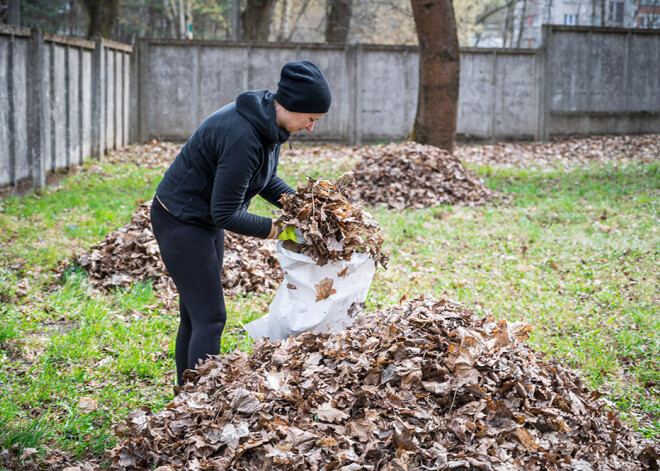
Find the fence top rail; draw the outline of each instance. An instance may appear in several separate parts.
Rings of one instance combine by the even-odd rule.
[[[630,34],[653,35],[660,36],[660,30],[655,29],[633,28],[607,27],[578,26],[556,25],[543,25],[543,28],[555,32],[569,32],[611,34]]]
[[[341,45],[321,43],[291,42],[262,42],[240,41],[214,40],[199,39],[195,40],[160,38],[140,38],[139,40],[154,46],[182,46],[180,47],[192,46],[248,48],[295,49],[335,50],[340,51],[350,48],[360,49],[364,51],[402,51],[417,52],[420,48],[416,45],[402,45],[368,44],[361,43],[353,44]],[[464,47],[459,50],[466,53],[504,54],[510,54],[533,55],[537,53],[539,49],[495,48],[484,48]]]
[[[161,38],[140,38],[140,41],[146,41],[149,45],[166,46],[188,46],[192,45],[197,46],[234,47],[269,48],[290,49],[307,48],[337,50],[341,51],[347,48],[343,45],[337,45],[321,43],[274,42],[246,41],[218,40],[204,39],[195,39],[191,40],[183,39]]]
[[[115,41],[107,39],[103,39],[103,45],[105,48],[123,51],[123,52],[132,53],[134,48],[130,45]]]
[[[0,35],[7,35],[27,37],[31,36],[31,32],[30,28],[22,27],[6,24],[0,23]]]
[[[81,47],[81,48],[93,50],[96,47],[94,42],[80,38],[58,35],[53,33],[45,32],[43,34],[44,40],[49,42],[66,45]]]
[[[491,48],[467,47],[463,47],[459,49],[461,53],[486,54],[497,54],[510,55],[514,54],[523,55],[534,55],[541,50],[537,48],[532,49],[514,48]]]

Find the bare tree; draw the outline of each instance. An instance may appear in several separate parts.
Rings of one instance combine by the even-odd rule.
[[[247,5],[242,14],[242,29],[243,35],[242,39],[246,40],[261,41],[267,41],[268,39],[274,0],[247,0]]]
[[[110,38],[112,34],[115,21],[117,20],[120,0],[82,0],[84,4],[89,16],[88,38],[92,38],[99,35],[105,38]]]
[[[352,13],[352,8],[353,0],[327,0],[327,18],[325,38],[327,43],[343,44],[347,42],[349,32]]]
[[[460,73],[459,47],[456,24],[452,0],[411,0],[412,7],[420,49],[418,102],[416,116],[412,132],[411,139],[421,143],[434,145],[451,153],[454,147],[457,117]]]

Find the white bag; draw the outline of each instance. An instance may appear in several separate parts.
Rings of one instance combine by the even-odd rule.
[[[349,311],[353,304],[365,302],[375,271],[375,263],[367,254],[355,253],[350,261],[331,262],[319,267],[311,257],[285,249],[280,241],[277,247],[277,255],[284,273],[284,279],[277,291],[266,315],[245,325],[245,329],[251,338],[269,337],[272,342],[307,331],[324,332],[340,330],[352,324],[354,319]]]

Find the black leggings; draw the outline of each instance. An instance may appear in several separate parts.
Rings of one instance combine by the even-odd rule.
[[[224,231],[211,229],[196,225],[182,222],[167,211],[155,197],[151,209],[151,224],[160,249],[162,258],[178,290],[180,299],[180,323],[177,336],[175,353],[178,385],[182,385],[182,374],[187,369],[194,369],[196,364],[206,359],[208,355],[216,355],[220,353],[221,337],[226,321],[226,312],[221,282],[224,246]]]

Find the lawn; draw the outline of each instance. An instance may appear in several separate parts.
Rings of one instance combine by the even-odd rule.
[[[387,270],[378,270],[368,298],[367,309],[390,306],[402,298],[430,294],[462,302],[478,313],[531,323],[535,347],[580,371],[590,386],[606,394],[603,399],[620,412],[628,424],[650,438],[660,439],[660,277],[660,158],[653,161],[595,162],[565,167],[469,165],[492,188],[509,196],[506,201],[482,207],[449,206],[396,212],[382,207],[369,209],[381,225],[390,262]],[[34,453],[44,459],[58,450],[72,457],[100,457],[116,440],[112,428],[128,411],[143,406],[159,409],[173,397],[173,349],[178,315],[163,308],[148,282],[106,294],[92,288],[84,272],[74,266],[58,270],[61,263],[102,240],[107,233],[128,222],[138,202],[151,198],[164,169],[137,165],[140,154],[127,147],[118,163],[88,163],[83,171],[62,180],[61,187],[22,197],[10,197],[0,202],[0,448],[17,455]],[[355,164],[353,157],[303,151],[301,156],[281,159],[280,174],[294,186],[303,185],[306,176],[335,178]],[[227,300],[229,320],[223,339],[223,352],[251,347],[241,325],[264,314],[272,295],[251,295]],[[255,201],[252,210],[270,216],[273,210],[264,201]]]

